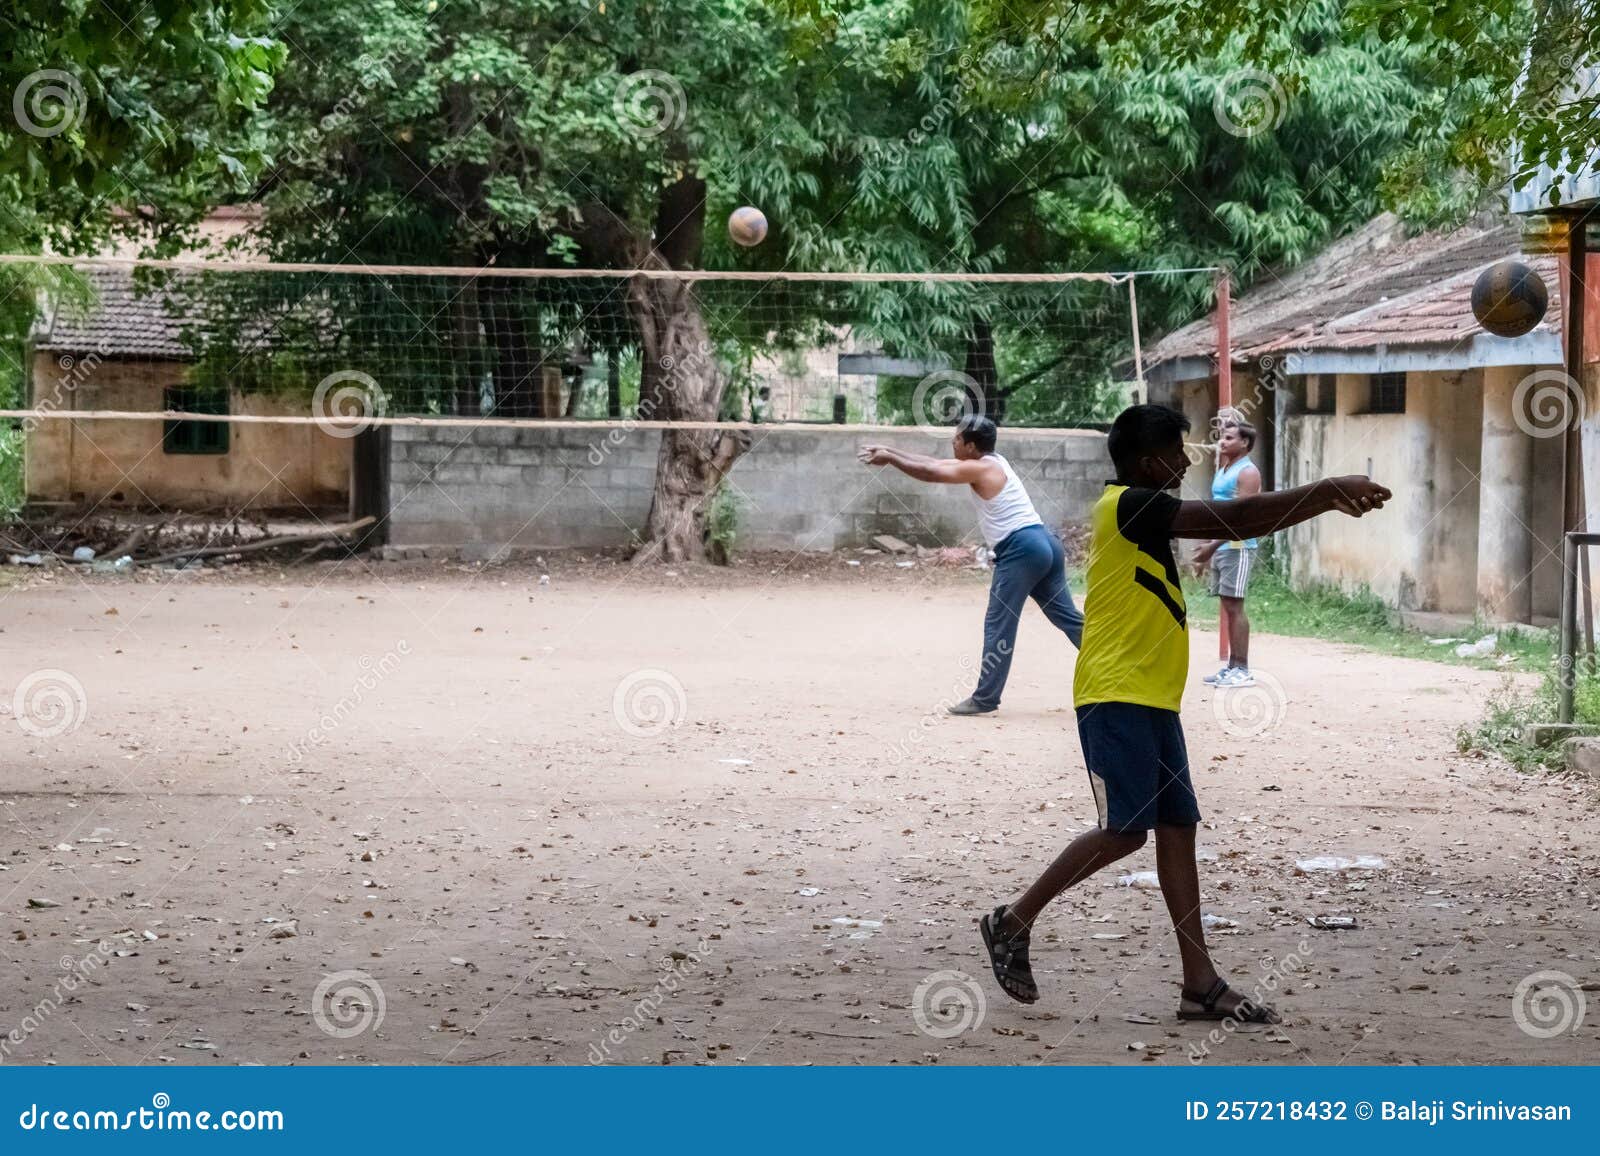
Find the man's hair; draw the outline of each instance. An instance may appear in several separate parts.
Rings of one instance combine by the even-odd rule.
[[[964,415],[956,425],[956,434],[983,453],[987,454],[994,450],[997,439],[997,428],[995,422],[986,416],[974,413]]]
[[[1257,436],[1257,429],[1250,422],[1240,419],[1223,421],[1222,429],[1232,428],[1236,430],[1245,442],[1248,450],[1252,450],[1256,444]]]
[[[1191,423],[1184,414],[1167,406],[1151,404],[1129,406],[1119,414],[1113,422],[1107,438],[1107,448],[1119,478],[1130,474],[1141,456],[1169,445],[1191,429]]]

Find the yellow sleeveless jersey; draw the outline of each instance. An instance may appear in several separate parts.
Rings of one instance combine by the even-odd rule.
[[[1085,623],[1074,678],[1075,706],[1116,701],[1178,712],[1187,675],[1189,649],[1186,624],[1186,609],[1169,533],[1180,502],[1167,492],[1109,483],[1091,513],[1091,538],[1084,610]]]

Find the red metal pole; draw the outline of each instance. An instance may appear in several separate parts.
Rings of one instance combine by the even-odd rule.
[[[1232,404],[1231,345],[1230,329],[1231,283],[1228,268],[1224,267],[1219,271],[1216,282],[1217,376],[1217,403],[1218,415]],[[1219,603],[1219,658],[1225,663],[1231,660],[1231,616],[1226,607]]]
[[[1232,406],[1232,400],[1230,318],[1231,296],[1231,284],[1228,270],[1224,267],[1218,274],[1216,285],[1216,319],[1218,362],[1217,375],[1218,389],[1217,404],[1219,410]]]

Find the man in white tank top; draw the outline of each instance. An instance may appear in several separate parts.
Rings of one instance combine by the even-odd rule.
[[[1043,525],[1020,480],[1005,458],[995,453],[997,430],[994,421],[980,415],[967,415],[957,425],[952,442],[953,458],[945,459],[909,453],[880,445],[862,446],[858,456],[866,465],[891,465],[916,480],[967,486],[985,543],[995,560],[984,630],[984,644],[978,686],[969,698],[949,708],[952,715],[985,715],[996,710],[1009,673],[1020,614],[1030,596],[1075,645],[1080,645],[1083,619],[1072,598],[1064,573],[1064,553],[1059,539]]]

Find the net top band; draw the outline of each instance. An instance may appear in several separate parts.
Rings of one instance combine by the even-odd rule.
[[[719,271],[715,270],[536,268],[346,264],[94,257],[0,254],[0,265],[25,265],[117,268],[155,268],[188,271],[309,273],[393,276],[437,276],[516,279],[567,278],[651,279],[693,281],[883,283],[887,282],[968,284],[978,283],[1046,284],[1085,281],[1119,284],[1140,275],[1169,275],[1218,271],[1213,267],[1107,272],[1028,273]]]

